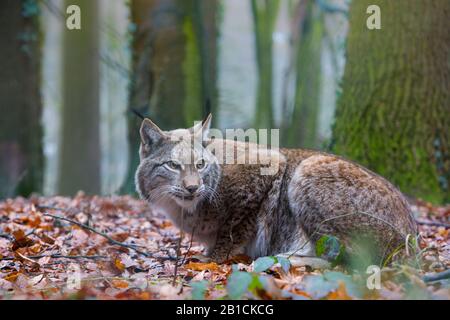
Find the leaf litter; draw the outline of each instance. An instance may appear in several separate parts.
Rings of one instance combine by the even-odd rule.
[[[10,199],[0,202],[0,299],[244,299],[340,299],[450,299],[450,276],[444,276],[450,267],[450,206],[437,207],[421,201],[412,206],[421,233],[420,251],[413,254],[414,263],[393,265],[383,268],[381,274],[381,287],[371,291],[367,285],[368,274],[348,271],[337,265],[330,270],[315,270],[310,267],[292,267],[287,259],[282,257],[260,257],[253,262],[246,256],[233,257],[225,263],[205,262],[197,258],[203,254],[203,247],[185,236],[181,244],[177,275],[174,279],[179,231],[172,223],[146,203],[129,196],[114,196],[110,197],[88,196],[80,193],[73,198],[63,197],[38,197]],[[326,238],[316,249],[321,253],[337,256],[341,250],[334,238]]]

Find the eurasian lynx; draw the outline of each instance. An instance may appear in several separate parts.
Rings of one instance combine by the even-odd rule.
[[[415,238],[418,229],[411,214],[409,205],[401,193],[385,179],[359,165],[334,155],[309,150],[291,149],[270,150],[260,146],[256,153],[251,150],[252,143],[208,138],[211,116],[201,124],[188,129],[163,131],[147,118],[143,122],[141,128],[140,164],[136,173],[136,187],[141,197],[162,209],[174,223],[206,246],[208,256],[219,263],[236,254],[245,254],[253,258],[269,255],[292,253],[314,256],[314,243],[323,235],[331,235],[339,239],[350,251],[355,237],[370,237],[375,245],[374,256],[383,259],[394,249],[404,244],[408,234]],[[217,154],[214,150],[223,150],[222,146],[227,146],[226,150],[233,150],[233,157],[242,152],[251,159],[259,159],[257,163],[250,161],[246,164],[226,163],[222,165],[219,160],[227,154]],[[277,164],[277,173],[270,175],[261,175],[262,156]]]

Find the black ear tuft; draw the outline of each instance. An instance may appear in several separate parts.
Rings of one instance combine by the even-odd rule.
[[[150,146],[154,144],[161,139],[165,137],[165,135],[159,127],[150,120],[150,119],[147,118],[143,120],[140,130],[140,134],[142,143],[148,146]]]

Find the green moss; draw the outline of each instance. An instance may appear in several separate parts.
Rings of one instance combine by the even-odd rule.
[[[254,128],[272,128],[273,124],[273,95],[272,80],[273,76],[272,65],[272,35],[279,9],[279,0],[251,0],[252,9],[252,13],[254,25],[254,32],[256,51],[256,56],[258,71],[258,82],[256,108],[254,124]]]
[[[441,6],[430,6],[425,0],[400,0],[396,1],[380,0],[362,0],[352,2],[350,17],[350,29],[347,42],[347,63],[343,81],[343,93],[339,100],[333,132],[333,151],[357,161],[390,180],[407,194],[433,202],[440,203],[450,200],[448,187],[450,167],[449,149],[450,115],[448,111],[450,72],[448,57],[450,53],[449,21],[443,12],[450,10],[450,2],[441,1]],[[370,31],[365,27],[366,20],[365,9],[370,3],[380,6],[382,14],[382,31]]]
[[[323,22],[321,13],[313,2],[310,2],[307,7],[307,13],[304,20],[297,50],[296,64],[297,74],[293,116],[289,127],[287,131],[287,137],[285,144],[292,147],[301,147],[314,148],[318,146],[317,135],[317,126],[319,106],[321,76],[321,46],[323,34]]]
[[[339,98],[333,134],[334,143],[332,149],[336,153],[357,161],[390,180],[407,194],[433,202],[440,203],[450,200],[448,187],[450,167],[449,140],[450,114],[447,109],[450,104],[449,86],[450,70],[447,59],[450,54],[450,39],[447,31],[450,27],[450,23],[443,13],[443,6],[430,6],[419,0],[408,1],[404,0],[393,1],[383,0],[361,0],[352,3],[350,15],[350,31],[348,36],[347,51],[348,58],[343,81],[343,95]],[[369,4],[379,5],[382,12],[382,31],[370,31],[365,26],[367,16],[363,14]],[[450,3],[442,1],[442,5],[450,11]],[[439,144],[434,142],[439,136]]]
[[[183,68],[185,91],[184,112],[187,126],[192,126],[195,121],[202,118],[201,109],[203,104],[202,99],[201,74],[201,65],[199,47],[197,36],[195,32],[191,17],[188,16],[184,19],[183,30],[185,37],[185,58],[183,62]]]

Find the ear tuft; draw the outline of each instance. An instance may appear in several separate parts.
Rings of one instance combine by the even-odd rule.
[[[212,115],[210,112],[207,117],[202,121],[202,126],[203,130],[209,130],[211,126]]]
[[[198,122],[190,129],[196,137],[198,139],[202,138],[200,139],[203,141],[207,140],[209,132],[211,125],[212,114],[209,114],[202,122]]]
[[[204,141],[208,139],[209,131],[211,126],[212,114],[210,113],[202,122],[202,140]]]

